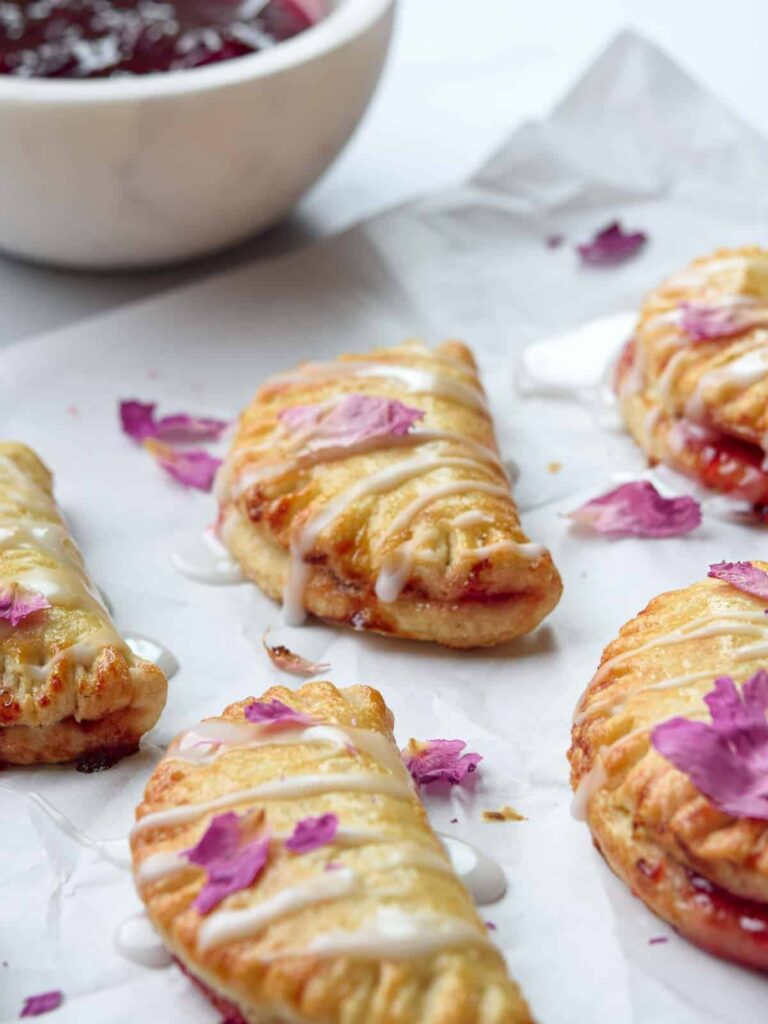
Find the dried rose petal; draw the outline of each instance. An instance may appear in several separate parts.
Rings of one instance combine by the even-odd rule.
[[[571,519],[600,533],[616,537],[630,536],[650,538],[659,538],[680,536],[693,530],[701,524],[701,512],[699,503],[691,497],[663,498],[650,482],[638,481],[625,484],[587,503],[569,514]]]
[[[269,839],[265,837],[243,843],[240,819],[236,813],[228,812],[214,817],[199,842],[183,854],[191,863],[206,868],[206,882],[192,904],[200,914],[206,914],[229,895],[249,887],[263,869],[267,860],[269,848]]]
[[[269,701],[254,701],[245,707],[244,714],[247,720],[253,723],[278,727],[286,725],[308,725],[313,724],[314,718],[295,710],[277,699],[273,699]]]
[[[279,669],[291,674],[306,677],[315,675],[325,672],[330,668],[329,664],[313,662],[293,652],[283,645],[277,645],[271,646],[267,641],[268,629],[262,639],[263,645],[272,663]]]
[[[293,435],[295,440],[302,444],[310,443],[314,446],[347,446],[357,444],[369,439],[405,435],[417,421],[423,418],[424,412],[393,399],[363,394],[350,394],[334,405],[306,405],[289,408],[279,413],[278,418],[283,428]]]
[[[119,403],[119,413],[123,431],[135,440],[141,442],[148,438],[179,442],[192,442],[206,440],[218,440],[228,424],[224,421],[215,418],[194,416],[183,413],[174,414],[158,419],[155,416],[156,403],[143,403],[137,400],[126,400]]]
[[[179,449],[151,438],[146,438],[143,443],[145,447],[165,471],[177,481],[186,487],[198,489],[202,491],[210,491],[217,471],[222,461],[199,449]]]
[[[20,1017],[21,1018],[36,1016],[50,1012],[58,1008],[62,1003],[64,998],[62,990],[52,990],[47,992],[31,996],[26,998]]]
[[[624,232],[619,221],[615,221],[598,232],[590,242],[582,244],[576,247],[582,262],[589,265],[604,266],[617,264],[631,257],[643,247],[647,240],[647,235],[640,231],[629,233]]]
[[[301,854],[309,852],[332,842],[336,835],[338,828],[338,819],[335,814],[330,813],[315,817],[308,817],[297,822],[292,834],[285,842],[285,846],[294,853]]]
[[[653,937],[648,940],[648,944],[652,945],[659,944],[668,943],[668,938],[664,936],[656,936],[658,937]]]
[[[758,325],[765,325],[768,321],[768,309],[763,305],[736,298],[715,304],[709,304],[698,302],[685,302],[680,304],[680,326],[695,341],[706,341],[730,338]]]
[[[749,562],[723,562],[711,564],[709,568],[708,576],[728,583],[744,592],[768,601],[768,573]]]
[[[720,810],[735,817],[749,817],[768,820],[768,689],[768,672],[760,670],[745,683],[741,692],[730,677],[720,677],[715,682],[715,689],[704,698],[710,709],[712,724],[676,717],[656,726],[651,735],[653,745],[658,752],[689,777],[696,787]]]
[[[0,618],[10,623],[13,628],[17,627],[29,616],[36,612],[52,608],[51,604],[44,595],[35,591],[26,589],[15,583],[11,583],[0,589]]]
[[[461,784],[469,773],[473,773],[483,757],[476,753],[462,753],[466,745],[465,741],[457,740],[434,739],[423,741],[411,740],[401,754],[406,765],[413,778],[420,786],[437,781],[444,781],[452,785]]]

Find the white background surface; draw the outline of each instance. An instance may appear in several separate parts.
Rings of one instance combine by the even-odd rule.
[[[761,130],[768,130],[768,61],[764,52],[768,31],[768,5],[759,0],[732,0],[726,5],[703,0],[400,0],[400,17],[389,66],[367,118],[352,143],[324,179],[306,199],[291,224],[223,256],[177,270],[127,276],[84,275],[45,270],[0,259],[0,345],[84,317],[261,254],[295,246],[310,235],[331,233],[388,206],[458,181],[472,172],[523,119],[542,115],[618,29],[633,25],[666,48],[673,56]]]
[[[175,732],[279,679],[258,645],[264,628],[279,622],[278,608],[248,585],[218,590],[178,577],[167,558],[173,532],[213,520],[213,500],[175,487],[117,428],[117,399],[128,396],[160,401],[163,413],[183,409],[230,416],[248,400],[260,379],[308,355],[321,358],[418,333],[433,341],[450,334],[470,338],[481,361],[502,452],[521,465],[517,494],[529,536],[549,546],[566,582],[562,602],[536,633],[488,652],[455,652],[318,625],[274,633],[274,640],[331,665],[335,683],[369,682],[381,688],[396,716],[398,738],[456,735],[485,756],[475,791],[427,801],[433,823],[480,845],[502,863],[510,881],[509,897],[486,911],[500,943],[541,1024],[765,1024],[765,979],[696,951],[647,911],[603,865],[584,826],[571,820],[566,754],[572,710],[608,641],[653,595],[702,578],[710,561],[752,559],[766,532],[719,518],[707,507],[701,529],[681,539],[612,541],[574,531],[564,513],[644,469],[644,458],[628,437],[604,424],[592,395],[516,397],[517,359],[526,344],[594,317],[636,307],[644,291],[664,274],[717,245],[765,240],[767,141],[745,127],[652,47],[625,35],[597,63],[550,119],[519,132],[474,181],[377,220],[329,243],[75,325],[0,354],[0,436],[18,436],[35,446],[56,471],[58,495],[97,579],[114,601],[117,624],[158,637],[178,656],[182,669],[170,684],[168,707],[138,755],[99,775],[79,776],[68,767],[7,771],[0,778],[0,820],[14,824],[3,833],[3,872],[0,878],[0,1020],[11,1022],[25,995],[56,987],[68,997],[54,1024],[134,1024],[140,1020],[214,1024],[217,1019],[174,968],[155,972],[119,958],[109,940],[117,924],[139,905],[128,878],[82,852],[55,827],[30,815],[28,792],[40,792],[83,829],[101,837],[125,835],[152,764]],[[580,268],[570,245],[616,216],[649,232],[650,242],[635,259],[611,269]],[[505,825],[482,824],[479,811],[509,802],[529,820]],[[569,244],[551,251],[542,240],[555,229],[568,234]],[[564,464],[556,475],[545,468],[554,459]]]

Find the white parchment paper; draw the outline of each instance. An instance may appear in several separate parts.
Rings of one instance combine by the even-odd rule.
[[[20,438],[37,448],[57,474],[57,492],[96,578],[114,602],[118,624],[161,639],[181,662],[163,718],[138,755],[99,775],[81,776],[69,768],[8,770],[0,776],[0,1020],[14,1020],[26,995],[61,987],[67,1001],[49,1020],[69,1024],[163,1021],[205,1024],[218,1018],[174,967],[154,971],[124,960],[112,945],[114,929],[139,906],[127,875],[85,851],[33,809],[28,793],[40,793],[80,828],[100,838],[126,835],[148,774],[174,733],[234,701],[284,681],[259,649],[264,627],[280,625],[279,609],[249,585],[213,589],[178,576],[168,561],[170,537],[213,519],[213,499],[174,486],[117,428],[116,402],[121,396],[157,400],[165,412],[186,409],[231,417],[248,401],[261,378],[295,362],[421,335],[431,341],[458,335],[473,343],[482,365],[504,454],[520,465],[519,495],[529,536],[550,546],[566,583],[562,603],[537,633],[495,651],[459,653],[311,624],[300,631],[278,628],[273,637],[301,652],[330,662],[335,683],[367,682],[381,689],[396,714],[398,737],[460,737],[485,757],[475,790],[428,800],[435,825],[481,845],[504,864],[511,884],[505,901],[486,910],[499,941],[541,1024],[700,1024],[765,1022],[766,981],[687,946],[616,881],[593,850],[587,830],[570,819],[566,760],[571,712],[606,643],[654,594],[701,578],[709,561],[764,556],[765,533],[709,515],[694,535],[679,540],[614,542],[574,532],[561,513],[645,467],[632,443],[607,423],[592,391],[550,396],[522,386],[520,357],[526,345],[589,320],[631,309],[662,275],[715,246],[761,241],[767,204],[768,145],[648,43],[624,34],[603,55],[547,121],[522,127],[480,173],[464,186],[381,217],[338,238],[268,265],[244,269],[0,352],[0,436]],[[571,246],[615,218],[649,232],[652,241],[636,260],[609,270],[580,268]],[[482,824],[479,812],[509,802],[529,819],[521,823]],[[556,232],[568,237],[565,246],[549,250],[543,240]],[[578,342],[594,360],[589,333]]]

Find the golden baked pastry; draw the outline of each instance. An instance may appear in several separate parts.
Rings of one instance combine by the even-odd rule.
[[[103,767],[136,750],[141,736],[156,723],[166,699],[167,680],[158,668],[135,657],[116,631],[53,498],[51,474],[31,449],[19,443],[0,442],[0,653],[3,669],[0,691],[0,763],[26,764],[80,759],[83,768]]]
[[[529,543],[521,528],[507,475],[498,454],[492,422],[471,353],[461,342],[447,342],[432,350],[419,341],[360,355],[347,355],[327,364],[307,363],[264,384],[244,415],[217,483],[220,535],[248,576],[274,599],[283,599],[287,621],[300,622],[305,611],[359,628],[437,642],[459,648],[497,644],[533,629],[556,604],[561,592],[560,578],[546,549]]]
[[[231,706],[175,740],[148,783],[131,839],[135,881],[152,923],[183,969],[200,984],[226,1019],[251,1024],[520,1024],[531,1020],[525,1004],[434,832],[392,738],[392,716],[377,691],[361,685],[339,690],[327,682],[305,684],[295,692],[281,686]],[[219,861],[216,844],[227,848]]]
[[[692,941],[715,954],[761,970],[768,970],[768,821],[736,811],[730,813],[703,791],[706,776],[698,774],[699,788],[691,779],[715,747],[721,757],[727,753],[722,719],[715,720],[715,701],[722,704],[721,688],[734,690],[725,718],[758,684],[768,704],[768,676],[747,682],[768,664],[768,586],[762,598],[743,592],[724,580],[708,578],[687,588],[657,596],[606,648],[599,668],[576,710],[569,755],[576,817],[585,817],[595,842],[611,867],[652,910]],[[670,729],[678,737],[682,728],[689,739],[688,770],[678,770],[669,759]],[[710,773],[709,785],[723,788],[726,764]],[[768,732],[762,707],[752,739]],[[754,569],[768,570],[767,563],[753,562]]]
[[[670,277],[646,298],[634,335],[627,345],[617,368],[617,388],[622,414],[632,435],[653,462],[663,462],[710,487],[751,503],[761,519],[768,517],[768,294],[768,251],[755,247],[718,251],[712,256],[696,260],[689,268]]]

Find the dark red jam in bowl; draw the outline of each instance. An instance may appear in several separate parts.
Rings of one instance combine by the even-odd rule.
[[[124,76],[193,68],[258,52],[302,33],[324,15],[326,0],[0,0],[0,74],[29,78],[99,78]]]

